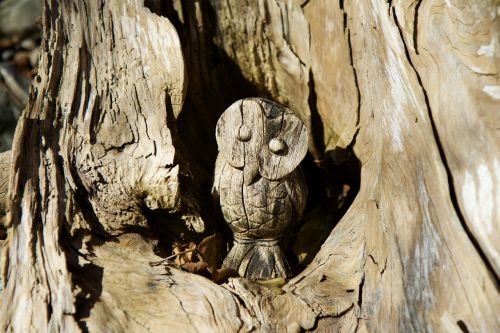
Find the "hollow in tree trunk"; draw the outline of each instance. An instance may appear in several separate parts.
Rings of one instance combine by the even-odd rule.
[[[500,331],[498,287],[499,262],[500,172],[498,30],[498,1],[352,1],[238,1],[234,0],[166,1],[118,1],[44,1],[43,36],[38,75],[32,84],[29,101],[17,126],[9,172],[6,225],[9,229],[4,254],[4,283],[0,319],[0,331],[136,332],[143,331],[282,331],[487,332]],[[279,289],[236,277],[221,285],[169,265],[153,264],[164,259],[170,242],[199,241],[224,223],[211,203],[210,190],[216,154],[215,123],[224,109],[240,97],[265,96],[294,110],[309,127],[309,153],[313,172],[336,178],[335,166],[358,159],[361,166],[359,189],[353,202],[330,233],[316,236],[327,238],[310,264]]]

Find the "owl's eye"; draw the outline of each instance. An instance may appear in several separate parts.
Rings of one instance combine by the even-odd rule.
[[[252,135],[251,129],[247,126],[243,124],[244,125],[241,125],[239,129],[237,138],[241,141],[244,142],[246,142],[250,140]]]
[[[271,139],[269,143],[269,147],[271,151],[272,152],[279,155],[283,155],[286,153],[287,147],[286,143],[282,140],[280,139],[274,138],[272,139]]]

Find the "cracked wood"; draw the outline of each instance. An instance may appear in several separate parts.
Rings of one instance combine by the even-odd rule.
[[[24,333],[34,326],[41,331],[158,330],[169,328],[190,332],[301,331],[500,331],[497,317],[500,310],[497,287],[498,222],[498,195],[498,46],[497,0],[356,1],[240,1],[235,0],[165,1],[173,8],[170,17],[184,37],[184,49],[189,55],[193,106],[181,106],[186,87],[180,46],[165,18],[155,16],[138,1],[108,1],[99,3],[75,1],[46,2],[40,81],[34,83],[28,106],[17,130],[10,186],[11,228],[4,277],[8,277],[0,317],[1,329]],[[161,260],[154,251],[159,245],[151,234],[134,234],[149,229],[144,208],[164,207],[175,216],[188,200],[186,220],[200,221],[196,201],[179,189],[189,187],[190,172],[180,157],[192,150],[199,157],[197,168],[207,174],[213,171],[208,152],[216,148],[209,140],[215,120],[231,98],[217,100],[217,96],[242,86],[252,86],[238,97],[264,95],[292,109],[312,130],[309,134],[309,150],[318,163],[330,158],[339,163],[339,150],[351,148],[362,164],[360,192],[311,264],[277,293],[246,279],[232,279],[223,286],[169,267],[151,267],[148,262]],[[202,129],[205,135],[193,147],[172,134],[183,119],[182,132]],[[172,36],[173,54],[159,47],[161,36]],[[115,236],[99,237],[104,229]]]
[[[256,280],[265,280],[280,277],[289,277],[291,272],[283,252],[283,238],[289,235],[295,221],[300,218],[304,210],[307,196],[307,187],[299,164],[307,153],[307,129],[299,118],[288,109],[269,101],[255,98],[248,98],[236,102],[223,113],[217,124],[216,135],[220,152],[216,162],[214,186],[214,195],[220,204],[225,219],[234,234],[233,246],[226,258],[223,266],[239,272],[240,276]]]

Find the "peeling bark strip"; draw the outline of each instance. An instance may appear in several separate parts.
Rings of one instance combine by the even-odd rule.
[[[4,246],[6,242],[5,240],[7,235],[6,231],[7,223],[7,219],[6,214],[8,214],[9,208],[7,207],[8,203],[9,176],[10,172],[11,162],[11,151],[7,151],[0,154],[0,265],[3,267],[4,254],[3,253]],[[0,276],[0,296],[3,291],[3,277]]]
[[[11,151],[7,151],[0,154],[0,222],[3,215],[5,215],[7,210],[8,184],[10,167],[11,165]]]
[[[202,74],[188,108],[181,107],[186,90],[185,70],[177,34],[167,19],[151,13],[138,1],[45,1],[44,36],[39,72],[16,133],[10,179],[10,219],[9,244],[4,275],[6,282],[0,313],[0,331],[87,331],[141,332],[166,330],[187,332],[310,331],[448,332],[452,331],[499,332],[500,302],[494,275],[497,271],[499,198],[500,178],[496,161],[500,159],[498,132],[498,54],[494,41],[499,30],[495,4],[488,0],[436,0],[395,2],[382,0],[329,1],[228,0],[166,1],[179,22],[191,25],[183,38],[195,71]],[[208,68],[241,74],[260,92],[285,105],[301,116],[311,130],[309,148],[315,159],[336,158],[337,149],[351,147],[362,164],[361,188],[353,204],[330,235],[311,265],[281,288],[267,288],[245,279],[232,279],[223,286],[168,266],[149,264],[161,260],[157,253],[160,226],[184,221],[196,231],[204,228],[191,188],[207,186],[192,177],[184,157],[190,154],[176,129],[180,122],[203,127],[206,119],[217,119],[224,108],[209,107],[187,114],[203,103],[208,91],[224,92],[224,80],[213,80]],[[458,208],[493,269],[489,271],[460,222]],[[151,226],[150,212],[161,210],[165,219]],[[213,170],[211,163],[199,163],[206,175]],[[458,205],[452,205],[452,190],[457,194]],[[439,153],[437,134],[445,157]],[[196,150],[205,149],[200,139]],[[454,184],[448,182],[447,167]]]

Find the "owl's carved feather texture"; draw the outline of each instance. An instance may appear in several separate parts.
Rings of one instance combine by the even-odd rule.
[[[300,119],[288,109],[267,100],[252,98],[239,101],[230,106],[219,119],[216,134],[220,152],[216,164],[214,188],[214,194],[218,197],[224,217],[234,234],[234,245],[224,262],[224,267],[236,269],[241,276],[253,279],[265,279],[290,276],[290,272],[281,248],[282,240],[293,224],[303,213],[307,195],[306,183],[299,165],[307,150],[307,130]]]

